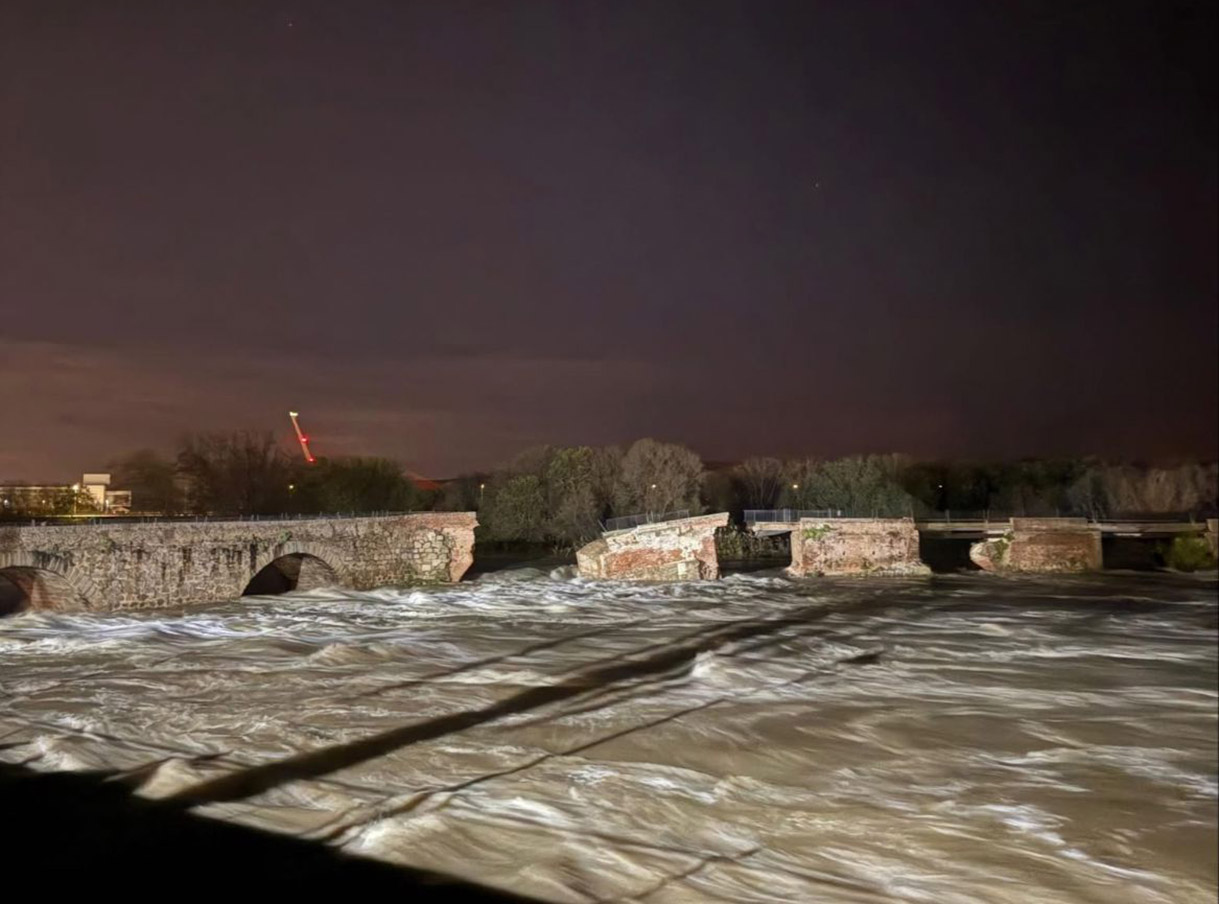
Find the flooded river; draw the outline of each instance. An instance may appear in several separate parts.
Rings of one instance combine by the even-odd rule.
[[[447,872],[551,901],[1088,902],[1214,902],[1217,892],[1217,606],[1215,577],[1113,574],[1082,578],[1028,579],[965,575],[906,581],[792,581],[770,572],[731,576],[717,583],[656,586],[581,582],[565,573],[525,569],[496,573],[453,587],[408,591],[313,591],[182,612],[80,615],[27,613],[0,621],[0,759],[47,771],[101,769],[137,773],[140,795],[178,800],[207,816],[317,840],[363,856]]]

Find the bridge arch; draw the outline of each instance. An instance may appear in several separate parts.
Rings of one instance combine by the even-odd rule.
[[[0,617],[31,609],[62,611],[79,611],[91,608],[94,595],[93,583],[79,573],[71,561],[61,556],[43,552],[19,550],[0,554]]]
[[[348,582],[347,556],[340,550],[329,544],[314,542],[286,541],[259,555],[255,560],[251,576],[240,591],[240,596],[257,595],[273,595],[299,589],[303,590],[327,586],[346,586]]]

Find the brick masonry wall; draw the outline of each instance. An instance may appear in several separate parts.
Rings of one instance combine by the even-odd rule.
[[[1012,518],[1009,535],[975,544],[970,549],[970,559],[984,570],[999,572],[1039,573],[1070,573],[1100,570],[1103,566],[1101,531],[1081,518]]]
[[[282,556],[314,557],[300,559],[300,576],[307,587],[330,580],[355,589],[459,580],[473,561],[475,513],[422,513],[408,515],[363,518],[249,522],[111,523],[34,527],[0,526],[0,569],[8,576],[38,576],[37,595],[30,593],[32,604],[44,608],[134,609],[176,606],[193,602],[230,600],[239,596],[256,573]]]
[[[715,545],[715,529],[728,525],[728,513],[716,513],[687,519],[644,525],[628,530],[607,534],[577,551],[577,564],[580,577],[599,579],[671,581],[675,580],[718,579],[719,571]]]
[[[930,575],[930,569],[919,559],[919,536],[913,519],[863,519],[835,518],[831,519],[803,519],[791,537],[792,563],[788,570],[794,576],[869,575]]]

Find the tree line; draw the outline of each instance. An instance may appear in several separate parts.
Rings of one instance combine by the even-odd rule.
[[[1219,498],[1219,464],[1195,463],[1158,467],[1108,463],[1094,459],[1029,460],[1014,462],[926,462],[899,455],[857,455],[833,459],[752,457],[732,465],[709,468],[695,452],[679,444],[643,438],[626,447],[546,446],[529,449],[491,471],[445,481],[438,490],[421,488],[394,460],[372,457],[320,458],[310,465],[282,447],[270,433],[236,432],[184,436],[173,457],[142,449],[110,464],[114,486],[131,490],[135,510],[163,514],[255,515],[438,510],[478,511],[482,540],[571,547],[596,536],[607,518],[622,515],[729,511],[739,520],[745,510],[781,508],[838,512],[858,516],[924,516],[941,512],[1110,517],[1127,514],[1214,512]],[[90,501],[78,498],[54,502],[85,512]],[[69,513],[56,511],[10,512],[13,516]]]

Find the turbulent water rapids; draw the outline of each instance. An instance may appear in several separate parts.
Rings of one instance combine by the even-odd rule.
[[[368,857],[446,872],[551,901],[1102,902],[1215,902],[1217,891],[1217,605],[1215,577],[1120,574],[1050,580],[954,576],[923,580],[792,581],[772,573],[732,576],[719,582],[660,586],[582,582],[565,574],[520,569],[445,588],[378,592],[322,591],[244,599],[221,607],[134,615],[29,613],[0,621],[0,759],[44,770],[147,770],[139,794],[188,800],[201,815],[310,838]]]

